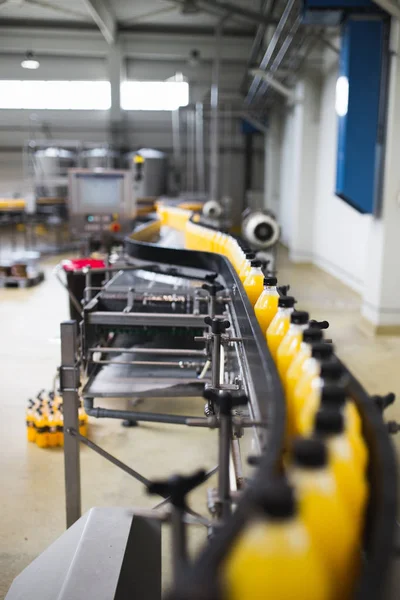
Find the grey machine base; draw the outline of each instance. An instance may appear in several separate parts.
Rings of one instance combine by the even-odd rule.
[[[104,600],[161,600],[161,526],[159,522],[135,516],[131,509],[123,508],[92,508],[62,535],[36,559],[14,580],[5,600]]]

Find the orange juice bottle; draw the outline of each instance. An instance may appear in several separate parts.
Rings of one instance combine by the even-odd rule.
[[[314,430],[316,437],[320,437],[326,444],[328,451],[330,464],[339,489],[349,511],[351,518],[356,520],[359,524],[358,534],[360,535],[365,512],[368,491],[365,473],[361,470],[356,454],[345,429],[345,419],[343,413],[338,410],[322,408],[318,411],[315,417]]]
[[[297,430],[300,435],[310,435],[313,429],[314,418],[321,405],[323,395],[328,403],[331,396],[338,395],[341,389],[340,395],[344,396],[343,387],[340,385],[345,382],[343,378],[344,370],[340,363],[335,359],[319,360],[318,374],[312,379],[306,401],[302,403],[301,409],[297,416]],[[342,401],[345,402],[345,396]]]
[[[311,537],[300,516],[292,488],[283,482],[270,483],[260,498],[256,498],[255,514],[253,518],[234,543],[231,551],[222,566],[221,575],[224,597],[228,600],[262,600],[266,598],[288,600],[327,600],[332,598],[331,589],[331,579],[326,567],[312,543]]]
[[[359,566],[359,542],[357,525],[351,520],[338,487],[333,471],[328,462],[328,455],[326,446],[321,440],[310,438],[299,438],[293,443],[292,454],[292,464],[289,469],[288,474],[289,480],[296,490],[299,500],[300,514],[309,532],[310,536],[331,574],[334,587],[333,597],[343,600],[351,598]]]
[[[35,417],[35,408],[34,410],[35,403],[32,399],[28,399],[28,405],[26,411],[26,419],[27,437],[27,441],[34,442],[36,438]]]
[[[254,306],[256,303],[263,290],[264,284],[264,274],[261,268],[262,264],[260,260],[252,260],[250,264],[251,264],[251,268],[243,283],[243,285],[252,306]]]
[[[54,411],[50,409],[48,417],[48,446],[50,447],[54,447],[58,446],[58,437],[57,426]]]
[[[333,356],[334,348],[332,344],[324,343],[314,343],[311,348],[311,355],[303,364],[301,375],[294,389],[293,396],[291,400],[293,420],[293,433],[297,435],[299,433],[298,422],[303,407],[312,393],[313,388],[312,384],[315,379],[320,373],[320,361],[329,359]]]
[[[323,334],[320,329],[312,327],[305,329],[302,333],[302,341],[299,349],[287,371],[284,385],[286,396],[292,395],[297,382],[300,378],[302,374],[302,369],[306,360],[311,357],[311,350],[312,344],[321,342],[323,339]]]
[[[353,402],[347,400],[346,392],[343,386],[333,383],[325,382],[319,394],[320,400],[315,400],[315,395],[310,398],[309,402],[309,406],[303,408],[303,412],[300,427],[305,430],[310,431],[310,419],[312,423],[316,413],[320,407],[337,410],[343,414],[345,421],[346,434],[347,434],[361,472],[365,472],[368,459],[368,453],[359,422],[360,417],[356,408]]]
[[[49,443],[48,442],[48,424],[47,419],[43,413],[42,408],[38,408],[36,412],[35,418],[36,432],[36,443],[39,447],[43,448],[48,447]]]
[[[246,255],[244,263],[241,268],[240,272],[239,273],[239,277],[242,283],[244,282],[251,268],[251,261],[255,259],[255,253],[253,252],[247,252]]]
[[[309,315],[307,312],[294,310],[291,315],[290,320],[290,326],[277,351],[277,364],[278,370],[282,384],[284,384],[287,371],[293,359],[299,350],[302,341],[303,331],[308,327]]]
[[[279,298],[278,303],[278,309],[267,330],[266,338],[269,349],[275,361],[278,348],[289,328],[290,324],[290,317],[294,307],[295,299],[291,296],[284,296]]]
[[[265,277],[263,282],[264,288],[254,307],[256,317],[264,336],[270,324],[278,309],[278,305],[279,295],[276,288],[277,280],[275,277]]]

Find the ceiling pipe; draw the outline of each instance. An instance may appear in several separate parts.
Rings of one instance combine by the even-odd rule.
[[[259,52],[263,42],[264,37],[267,27],[265,24],[260,24],[257,29],[250,52],[249,57],[247,63],[246,70],[243,77],[240,88],[244,94],[248,75],[248,69],[252,67],[254,62],[257,60]],[[273,13],[277,3],[277,0],[264,0],[261,7],[261,11],[266,17],[270,18]]]
[[[297,0],[289,0],[286,5],[285,9],[277,26],[260,64],[258,68],[265,71],[269,64],[276,48],[281,35],[283,31],[294,6]],[[250,104],[253,100],[258,90],[261,80],[257,75],[253,80],[246,98],[246,103]]]
[[[293,42],[301,22],[301,18],[299,15],[294,22],[278,53],[275,58],[268,72],[269,74],[273,75],[277,72],[285,57],[290,47]],[[259,89],[258,93],[261,97],[265,94],[270,84],[266,83],[265,78]],[[263,71],[266,73],[268,71]]]
[[[268,72],[262,71],[259,69],[253,69],[250,73],[254,76],[258,76],[268,84],[272,88],[279,93],[287,98],[291,101],[295,101],[294,93],[292,89],[286,86],[277,80]]]

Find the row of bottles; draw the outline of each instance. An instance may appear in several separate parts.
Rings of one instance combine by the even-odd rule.
[[[220,253],[229,259],[242,283],[275,363],[284,389],[287,413],[286,450],[283,458],[285,478],[268,484],[253,500],[252,518],[237,537],[221,569],[222,589],[227,600],[261,600],[268,596],[277,600],[349,600],[353,597],[360,565],[364,520],[368,495],[367,472],[368,454],[363,436],[361,419],[355,404],[346,394],[346,378],[343,367],[334,355],[334,345],[324,342],[323,332],[309,317],[308,312],[295,310],[295,298],[277,293],[277,278],[265,275],[253,252],[246,252],[234,237],[202,226],[192,220],[187,222],[185,230],[186,246],[191,249]]]
[[[45,393],[45,390],[41,390],[34,400],[29,398],[26,410],[26,420],[27,440],[35,443],[42,448],[63,446],[64,440],[63,406],[61,397],[56,395],[52,392]],[[79,431],[83,436],[87,436],[88,418],[82,405],[79,408]]]
[[[286,471],[286,478],[271,483],[255,497],[252,517],[236,539],[221,569],[221,580],[226,599],[232,600],[259,600],[269,597],[279,600],[310,600],[348,600],[353,597],[361,562],[361,542],[360,521],[354,518],[354,507],[360,507],[365,501],[365,487],[359,479],[354,479],[350,488],[346,483],[352,467],[351,457],[342,450],[346,447],[346,438],[340,431],[343,422],[337,418],[338,413],[323,411],[318,416],[315,435],[309,438],[298,438],[291,449]]]

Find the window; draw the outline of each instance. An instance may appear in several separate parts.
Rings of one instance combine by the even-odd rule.
[[[121,105],[123,110],[137,110],[170,111],[178,109],[181,106],[187,106],[189,102],[189,86],[187,82],[177,82],[161,81],[157,82],[130,81],[121,83]]]
[[[27,80],[23,81],[9,80],[0,80],[0,109],[46,109],[51,110],[55,109],[62,110],[108,110],[111,105],[111,96],[110,83],[106,81],[41,81]]]

